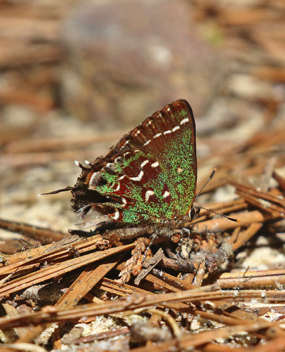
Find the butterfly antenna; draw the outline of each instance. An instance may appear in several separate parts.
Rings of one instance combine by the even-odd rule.
[[[202,192],[209,182],[213,177],[216,171],[216,169],[214,169],[206,182],[200,190],[196,195],[194,199],[194,201],[200,196]]]
[[[197,207],[192,207],[195,209],[203,209],[209,211],[209,212],[217,215],[224,218],[228,219],[228,220],[236,222],[240,222],[240,220],[229,217],[223,214],[218,213],[210,209],[199,206]],[[194,199],[194,201],[200,196],[202,192],[209,182],[213,177],[216,171],[216,169],[214,169],[206,182],[197,194]]]
[[[217,215],[223,218],[225,218],[231,221],[238,222],[240,222],[240,220],[232,218],[220,213],[214,211],[210,209],[199,206],[197,207],[193,207],[196,209],[201,209],[209,211],[209,212]]]

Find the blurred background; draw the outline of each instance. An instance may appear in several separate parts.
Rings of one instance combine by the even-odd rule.
[[[125,133],[158,109],[177,99],[187,99],[193,108],[197,123],[198,189],[204,183],[213,169],[217,167],[217,174],[210,184],[208,190],[219,188],[208,200],[223,201],[234,196],[233,191],[227,184],[228,178],[241,177],[263,189],[268,189],[274,180],[268,170],[275,170],[276,177],[284,177],[285,115],[285,0],[150,0],[125,1],[28,0],[10,1],[0,0],[0,140],[1,144],[0,167],[0,214],[1,218],[64,230],[75,226],[80,220],[70,209],[70,193],[38,197],[38,194],[74,184],[81,170],[72,161],[93,160],[107,151]]]

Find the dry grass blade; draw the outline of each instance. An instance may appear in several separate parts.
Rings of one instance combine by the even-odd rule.
[[[9,231],[24,235],[31,238],[41,241],[44,244],[51,243],[54,241],[58,241],[66,237],[70,237],[70,234],[61,232],[62,231],[56,231],[51,229],[43,228],[37,226],[33,226],[28,224],[5,220],[4,219],[0,219],[0,228]]]

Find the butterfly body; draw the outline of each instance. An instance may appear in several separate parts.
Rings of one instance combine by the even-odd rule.
[[[191,106],[184,100],[178,100],[156,112],[122,138],[109,152],[105,157],[99,157],[87,167],[82,166],[82,171],[74,187],[70,188],[72,194],[73,209],[83,217],[91,210],[107,216],[112,223],[116,223],[120,227],[135,227],[166,228],[160,232],[168,233],[167,229],[182,228],[187,218],[195,196],[197,175],[195,123]]]

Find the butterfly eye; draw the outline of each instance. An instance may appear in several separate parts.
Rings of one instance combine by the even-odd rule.
[[[113,175],[117,174],[116,173],[116,171],[113,163],[110,163],[106,164],[105,168],[104,168],[107,173]]]
[[[196,209],[197,208],[191,207],[188,213],[188,215],[191,221],[192,220],[193,220],[197,214]]]
[[[106,179],[102,176],[101,172],[94,172],[91,177],[89,181],[89,187],[90,189],[94,189],[98,186],[101,186],[107,184],[107,183]]]

